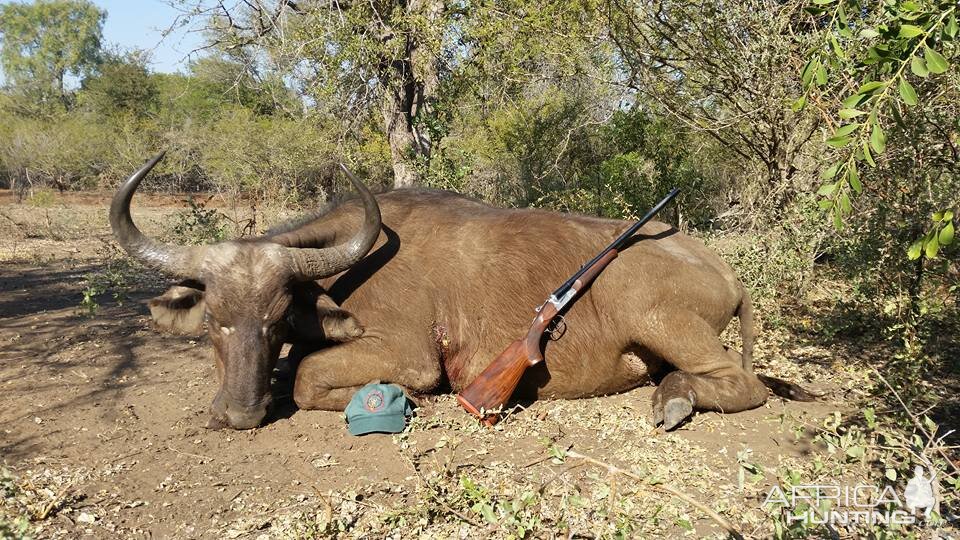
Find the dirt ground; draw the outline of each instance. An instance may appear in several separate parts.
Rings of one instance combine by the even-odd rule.
[[[297,410],[288,400],[263,428],[243,432],[204,430],[207,408],[216,388],[208,340],[164,335],[153,329],[143,301],[165,289],[167,280],[149,273],[136,274],[121,305],[107,292],[94,299],[100,306],[91,317],[80,305],[89,280],[114,260],[103,197],[61,198],[42,208],[0,196],[0,453],[10,499],[18,499],[32,535],[43,538],[307,538],[320,536],[389,537],[605,537],[720,536],[723,530],[695,506],[650,487],[660,481],[720,513],[747,537],[765,537],[774,533],[775,517],[761,507],[768,490],[790,471],[809,471],[813,461],[831,462],[831,452],[814,437],[836,410],[846,417],[862,393],[863,375],[846,368],[845,352],[763,338],[758,349],[758,369],[799,382],[826,395],[816,403],[787,402],[773,397],[760,409],[733,415],[701,414],[674,433],[655,431],[646,420],[653,386],[620,395],[577,401],[542,401],[514,414],[493,431],[477,427],[449,395],[426,399],[405,434],[350,437],[340,413]],[[178,206],[137,196],[134,217],[150,233],[158,233]],[[646,480],[639,482],[563,454],[565,448],[635,472]]]

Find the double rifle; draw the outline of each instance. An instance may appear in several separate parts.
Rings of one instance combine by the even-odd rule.
[[[543,361],[541,346],[544,334],[569,303],[576,299],[579,292],[589,285],[618,255],[619,251],[633,235],[679,193],[679,189],[675,188],[645,215],[590,261],[585,264],[561,286],[553,292],[537,310],[537,314],[525,336],[513,342],[472,382],[457,395],[457,399],[464,408],[487,426],[492,426],[499,420],[499,412],[513,394],[522,376],[527,369]]]

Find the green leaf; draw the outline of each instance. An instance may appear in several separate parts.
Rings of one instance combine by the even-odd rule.
[[[926,258],[931,259],[935,258],[938,252],[940,244],[937,237],[933,236],[926,242],[925,247],[925,252]]]
[[[848,168],[848,181],[851,187],[857,194],[861,193],[863,188],[859,176],[855,161],[851,161],[850,165]]]
[[[842,213],[840,207],[836,206],[834,207],[833,224],[837,231],[842,230],[843,226]]]
[[[915,106],[918,102],[918,97],[915,90],[906,79],[905,77],[901,77],[899,87],[899,92],[901,97],[906,104],[910,106]]]
[[[924,58],[930,73],[936,74],[940,74],[944,72],[949,68],[949,64],[945,58],[941,54],[930,48],[925,48],[924,53]]]
[[[873,65],[878,63],[885,57],[885,52],[878,46],[872,46],[867,48],[867,57],[862,60],[863,63],[867,65]]]
[[[845,53],[835,36],[831,35],[830,38],[830,42],[833,50],[836,57],[842,59],[846,57]]]
[[[491,505],[487,504],[480,504],[480,512],[484,518],[486,520],[490,523],[497,523],[496,516]]]
[[[815,76],[817,85],[822,86],[827,83],[827,73],[825,68],[821,63],[817,68]]]
[[[864,160],[872,167],[875,168],[876,164],[870,152],[869,144],[865,143],[864,142],[863,147]]]
[[[823,210],[830,210],[833,206],[834,202],[830,199],[823,199],[819,201],[818,202],[818,206]]]
[[[903,10],[911,12],[920,11],[921,7],[917,3],[913,1],[908,0],[901,3],[900,6]]]
[[[852,459],[862,459],[865,454],[865,449],[861,446],[852,446],[846,449],[846,455]]]
[[[866,96],[859,94],[855,94],[845,99],[842,103],[845,108],[852,109],[857,107],[860,103],[866,99]]]
[[[955,14],[951,14],[945,27],[944,32],[951,38],[955,38],[958,32],[958,22]]]
[[[911,59],[911,72],[920,77],[926,77],[929,75],[929,71],[924,60],[917,56],[913,56]]]
[[[870,136],[870,146],[877,154],[881,154],[884,152],[885,148],[886,137],[881,128],[879,122],[878,122],[873,125],[873,129]]]
[[[852,205],[848,195],[846,192],[843,192],[840,197],[840,207],[843,213],[848,214],[852,211]]]
[[[826,140],[825,143],[830,146],[834,148],[841,148],[849,144],[852,140],[852,138],[848,136],[842,136],[840,137],[832,137]]]
[[[936,223],[938,223],[943,220],[943,213],[941,212],[936,212],[932,214],[932,220]]]
[[[905,24],[901,26],[899,32],[899,37],[904,38],[912,38],[923,34],[923,29],[919,27],[914,25]]]
[[[949,221],[953,220],[954,214],[952,210],[948,210],[944,212],[943,216],[943,220],[945,221]]]
[[[938,237],[939,244],[946,246],[951,244],[954,238],[955,231],[953,222],[949,221],[941,230]]]
[[[855,131],[861,126],[857,123],[852,124],[844,125],[837,129],[833,136],[836,137],[843,137],[849,135]]]
[[[861,30],[859,34],[861,38],[866,39],[871,39],[880,35],[876,30],[870,28],[866,28]]]
[[[805,65],[802,71],[802,76],[801,76],[804,87],[809,86],[819,63],[818,59],[810,59]]]
[[[885,477],[892,482],[897,480],[897,473],[895,469],[891,468],[887,468],[885,472]]]
[[[848,108],[844,108],[839,111],[839,115],[841,119],[850,119],[866,114],[865,112],[857,109]]]
[[[821,186],[817,192],[817,194],[826,197],[830,196],[836,191],[837,187],[837,183],[828,183]]]
[[[821,175],[821,179],[828,180],[834,178],[837,174],[841,165],[841,162],[836,162],[831,166],[824,171]]]
[[[920,257],[923,244],[923,238],[913,243],[909,248],[907,252],[908,258],[911,260],[915,260]]]
[[[884,82],[877,81],[874,81],[863,84],[859,89],[857,93],[863,95],[868,95],[885,86]]]
[[[801,96],[791,104],[791,110],[794,112],[798,112],[802,110],[806,105],[807,99],[806,95]]]

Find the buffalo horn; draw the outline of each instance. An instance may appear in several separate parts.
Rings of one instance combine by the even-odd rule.
[[[361,260],[373,246],[379,236],[381,229],[381,215],[379,207],[373,195],[344,165],[340,166],[360,195],[365,211],[364,223],[361,229],[347,242],[329,248],[289,248],[293,260],[294,278],[300,281],[309,281],[335,275],[349,268]]]
[[[142,234],[133,221],[130,212],[131,199],[143,179],[149,172],[163,157],[166,152],[161,152],[125,181],[113,198],[110,209],[110,222],[113,233],[120,245],[132,256],[173,276],[198,279],[200,276],[202,263],[206,248],[202,246],[187,247],[162,244]]]

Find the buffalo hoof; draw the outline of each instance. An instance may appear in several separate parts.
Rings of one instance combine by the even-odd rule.
[[[663,409],[663,425],[665,430],[669,431],[675,428],[693,413],[693,405],[691,401],[685,398],[680,397],[676,397],[667,401]]]

